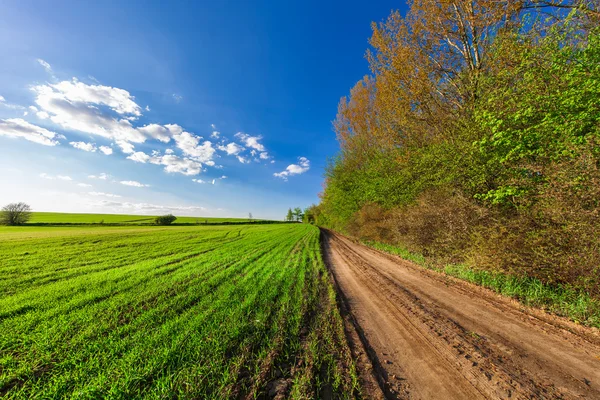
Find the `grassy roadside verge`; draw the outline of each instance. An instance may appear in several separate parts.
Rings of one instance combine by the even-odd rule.
[[[554,286],[548,285],[535,278],[513,276],[503,273],[478,270],[463,264],[449,264],[441,267],[435,264],[423,255],[411,252],[404,248],[378,242],[367,241],[362,243],[369,247],[401,257],[423,267],[445,273],[449,275],[484,287],[506,296],[516,299],[525,305],[537,307],[554,314],[569,318],[575,322],[583,325],[600,328],[600,300],[592,297],[586,293],[567,286],[558,285]]]

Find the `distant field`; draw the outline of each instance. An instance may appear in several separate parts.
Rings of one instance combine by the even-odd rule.
[[[29,223],[72,223],[76,224],[105,223],[147,224],[154,221],[155,216],[139,215],[103,214],[90,214],[38,212],[34,212]],[[177,217],[176,223],[187,223],[194,224],[201,223],[240,222],[248,222],[248,219],[232,218],[193,217]]]
[[[358,382],[335,301],[335,294],[320,255],[318,229],[306,224],[207,226],[122,226],[0,227],[0,398],[266,398],[275,380],[280,383],[280,394],[294,398],[322,398],[333,391],[339,399],[353,397],[358,391]]]

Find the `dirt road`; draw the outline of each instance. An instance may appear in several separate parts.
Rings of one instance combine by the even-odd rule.
[[[600,337],[597,330],[585,329],[562,319],[534,310],[525,309],[512,300],[502,298],[486,290],[416,266],[399,258],[370,249],[331,232],[323,231],[323,250],[341,295],[347,318],[352,324],[350,335],[355,337],[354,350],[362,368],[369,397],[424,399],[451,399],[514,398],[521,399],[556,398],[600,399]]]

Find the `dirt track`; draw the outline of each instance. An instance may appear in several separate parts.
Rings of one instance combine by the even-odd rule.
[[[399,258],[370,249],[331,232],[323,231],[323,247],[326,260],[334,275],[350,325],[349,334],[363,374],[368,397],[424,399],[532,398],[575,398],[600,399],[600,337],[597,330],[585,329],[562,319],[550,316],[540,311],[525,309],[514,302],[477,287],[416,266]]]

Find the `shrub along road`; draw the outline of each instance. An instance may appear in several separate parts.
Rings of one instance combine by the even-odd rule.
[[[342,302],[359,342],[354,344],[355,353],[365,352],[363,367],[365,383],[376,379],[388,398],[455,399],[498,398],[600,398],[600,336],[597,330],[583,327],[534,309],[525,309],[517,303],[486,290],[419,267],[401,259],[360,245],[330,231],[323,230],[323,250],[342,296]]]

